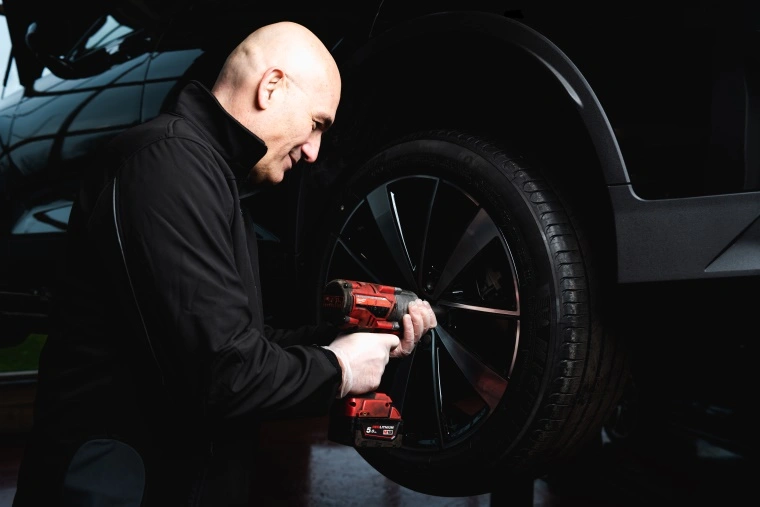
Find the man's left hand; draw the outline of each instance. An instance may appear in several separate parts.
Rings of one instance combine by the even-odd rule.
[[[408,308],[408,313],[402,318],[403,332],[400,345],[393,349],[390,354],[390,358],[400,358],[410,355],[417,343],[427,331],[437,326],[437,319],[429,303],[418,298],[417,300],[409,303]]]

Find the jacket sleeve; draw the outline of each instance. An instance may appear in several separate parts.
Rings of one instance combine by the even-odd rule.
[[[301,334],[273,333],[274,341],[266,337],[263,324],[257,320],[259,301],[250,301],[241,267],[252,260],[243,257],[235,221],[242,219],[234,181],[225,176],[214,153],[194,141],[172,138],[150,144],[123,164],[116,181],[116,205],[123,249],[134,292],[143,316],[145,327],[172,399],[184,405],[189,414],[217,422],[242,417],[268,418],[324,415],[335,398],[341,378],[338,362],[332,353],[314,345],[306,329]]]
[[[325,324],[302,326],[295,329],[276,329],[266,325],[264,326],[265,334],[270,341],[282,347],[288,347],[294,345],[314,344],[322,346],[330,344],[338,335],[338,329],[334,326]]]

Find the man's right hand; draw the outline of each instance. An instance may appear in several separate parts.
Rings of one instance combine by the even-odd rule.
[[[358,332],[343,335],[335,339],[327,348],[335,353],[341,365],[343,380],[340,390],[340,398],[344,397],[349,394],[362,394],[373,391],[379,387],[382,375],[389,360],[391,351],[400,344],[399,337],[392,334],[369,332]]]

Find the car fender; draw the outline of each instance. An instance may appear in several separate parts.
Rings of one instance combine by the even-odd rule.
[[[545,36],[520,21],[490,12],[457,12],[451,11],[431,14],[399,22],[371,39],[342,64],[348,75],[372,63],[378,56],[396,51],[399,45],[410,45],[421,38],[450,33],[464,39],[471,35],[486,36],[496,45],[512,48],[529,56],[542,67],[548,70],[553,78],[564,90],[567,98],[574,106],[588,131],[601,166],[606,185],[619,185],[631,182],[615,135],[602,105],[590,85],[576,66],[561,49]]]

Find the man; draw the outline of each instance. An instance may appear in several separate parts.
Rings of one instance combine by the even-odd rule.
[[[402,339],[390,334],[356,333],[339,336],[325,327],[309,327],[291,331],[269,329],[263,323],[255,237],[250,220],[239,203],[238,186],[248,179],[255,184],[276,184],[297,161],[315,162],[323,133],[334,120],[340,97],[340,74],[334,59],[317,37],[299,24],[282,22],[262,27],[243,41],[229,56],[211,92],[195,81],[183,89],[173,110],[121,134],[108,145],[82,189],[69,221],[70,247],[59,314],[59,331],[51,334],[41,356],[34,426],[19,475],[15,506],[98,505],[247,505],[258,420],[262,419],[324,415],[335,398],[376,390],[389,358],[409,354],[424,333],[437,323],[428,303],[417,300],[404,317]]]

